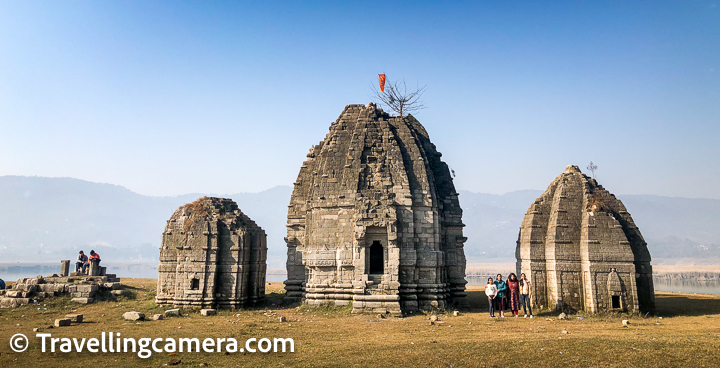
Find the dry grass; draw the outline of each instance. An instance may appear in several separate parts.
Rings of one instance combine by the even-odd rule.
[[[185,220],[183,230],[185,234],[185,241],[187,241],[189,234],[190,230],[195,223],[200,219],[208,216],[208,212],[204,205],[204,201],[208,198],[204,196],[193,202],[185,205],[185,210],[188,215],[187,219]]]
[[[477,309],[457,316],[441,315],[444,326],[430,326],[426,315],[398,318],[379,319],[372,315],[351,315],[348,308],[310,308],[306,306],[271,307],[272,311],[289,320],[281,324],[277,317],[264,315],[267,310],[221,311],[218,316],[202,317],[196,312],[162,321],[128,322],[121,317],[125,311],[136,310],[151,315],[164,310],[153,303],[156,279],[124,279],[123,282],[135,288],[136,298],[101,302],[92,305],[74,306],[65,297],[46,304],[47,311],[30,306],[0,312],[0,367],[21,366],[46,367],[98,367],[113,366],[158,367],[168,364],[171,359],[179,359],[181,367],[199,366],[202,362],[211,367],[237,366],[304,367],[330,366],[357,367],[395,366],[438,367],[573,366],[614,367],[716,366],[720,350],[720,296],[658,293],[657,304],[662,320],[631,317],[631,328],[623,328],[620,321],[628,316],[593,316],[580,320],[573,315],[569,321],[545,320],[556,316],[548,314],[535,319],[511,318],[490,320],[485,311],[487,301],[479,286],[470,289],[471,304]],[[179,353],[175,356],[155,353],[150,359],[140,359],[135,354],[41,353],[39,343],[32,330],[36,326],[56,337],[98,337],[102,331],[120,332],[123,337],[199,337],[234,337],[240,341],[253,337],[292,337],[295,341],[295,353],[242,354]],[[69,327],[44,329],[74,308],[84,315],[87,322]],[[23,353],[12,353],[7,342],[14,333],[24,333],[32,340],[29,350]],[[280,282],[267,286],[269,304],[280,302],[282,295]]]

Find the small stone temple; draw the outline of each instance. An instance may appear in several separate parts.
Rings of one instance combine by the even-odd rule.
[[[537,307],[568,311],[622,311],[634,313],[654,313],[655,305],[651,260],[646,243],[623,203],[594,180],[581,173],[577,166],[570,165],[528,209],[521,226],[516,252],[518,274],[525,273],[531,281],[531,303]]]
[[[348,105],[337,120],[332,123],[324,141],[312,147],[301,167],[289,205],[286,242],[288,250],[286,291],[288,300],[305,300],[310,305],[329,303],[337,305],[352,304],[353,312],[398,313],[467,306],[465,287],[465,264],[462,212],[450,172],[423,126],[412,116],[392,117],[371,103],[367,105]]]
[[[161,304],[183,305],[206,308],[225,307],[236,308],[252,305],[264,299],[265,291],[266,259],[267,249],[265,232],[248,217],[240,211],[236,203],[229,199],[208,197],[203,197],[192,203],[183,206],[174,212],[165,229],[160,250],[156,303]]]

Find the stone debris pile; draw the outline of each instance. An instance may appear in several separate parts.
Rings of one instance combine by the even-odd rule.
[[[83,304],[93,303],[95,295],[101,291],[108,291],[117,296],[120,291],[124,295],[129,295],[129,290],[125,290],[124,286],[115,275],[95,276],[60,276],[54,274],[47,277],[26,278],[18,279],[12,289],[0,290],[0,308],[14,308],[19,306],[38,302],[50,298],[69,295],[73,297],[72,301]]]

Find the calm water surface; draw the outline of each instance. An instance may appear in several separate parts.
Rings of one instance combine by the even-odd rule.
[[[692,293],[716,294],[720,295],[720,280],[706,281],[701,281],[690,279],[671,279],[664,278],[654,280],[655,291],[666,291]],[[134,264],[132,265],[123,265],[119,267],[109,267],[108,273],[115,273],[121,278],[157,278],[157,268],[156,264],[140,265]],[[0,279],[7,281],[14,281],[20,278],[36,277],[38,274],[45,275],[49,273],[59,272],[59,267],[55,265],[49,267],[39,266],[31,269],[16,270],[8,267],[3,270],[6,272],[0,272]],[[488,275],[480,276],[467,276],[468,285],[475,286],[481,286],[486,284],[488,277],[495,277]],[[286,280],[286,276],[282,274],[268,274],[265,281],[272,282],[282,282]]]

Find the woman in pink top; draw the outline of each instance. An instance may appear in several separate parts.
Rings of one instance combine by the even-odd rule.
[[[520,292],[519,287],[519,281],[514,273],[511,273],[509,276],[508,286],[509,292],[509,305],[512,312],[513,316],[518,317],[518,313],[520,308],[519,296]]]

